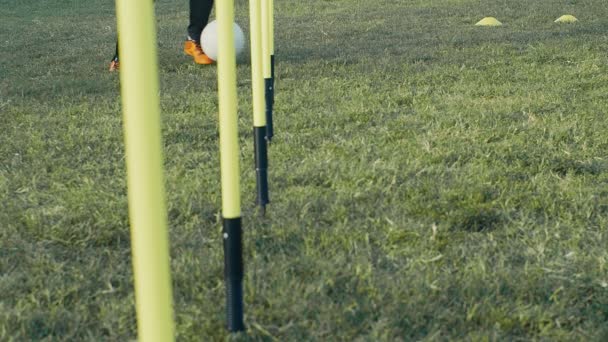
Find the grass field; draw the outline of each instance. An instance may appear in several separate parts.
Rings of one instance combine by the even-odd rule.
[[[256,216],[248,55],[239,66],[240,132],[246,268],[245,285],[247,335],[237,336],[238,341],[405,341],[480,340],[607,341],[608,333],[608,8],[603,0],[482,1],[456,0],[361,1],[353,0],[276,0],[277,92],[275,122],[276,136],[270,149],[271,204],[266,219]],[[124,341],[136,338],[136,333],[118,75],[105,71],[113,51],[115,24],[113,1],[48,0],[0,0],[0,341]],[[216,341],[228,338],[224,325],[223,253],[220,232],[219,164],[217,138],[216,68],[196,66],[181,53],[188,13],[186,1],[157,0],[163,134],[177,337],[178,341]],[[498,28],[482,28],[472,25],[485,16],[495,16],[506,25]],[[237,21],[247,29],[247,1],[237,0]],[[552,21],[564,13],[578,16],[577,24],[559,26]]]

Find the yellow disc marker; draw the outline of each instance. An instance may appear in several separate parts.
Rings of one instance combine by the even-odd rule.
[[[160,105],[155,21],[153,3],[148,0],[116,0],[116,7],[119,34],[121,94],[124,120],[129,209],[137,320],[139,341],[147,342],[152,341],[165,342],[174,340],[172,302],[166,209],[162,169],[163,165],[160,123]]]
[[[495,18],[493,17],[486,17],[484,18],[475,24],[475,26],[502,26],[503,24]]]
[[[553,21],[556,23],[573,23],[578,21],[578,19],[572,15],[564,15]]]

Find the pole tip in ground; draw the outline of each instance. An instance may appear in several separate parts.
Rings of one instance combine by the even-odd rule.
[[[493,17],[486,17],[484,18],[475,24],[475,26],[502,26],[503,24],[495,18]]]
[[[578,19],[572,15],[563,15],[555,20],[554,22],[557,23],[573,23],[578,21]]]

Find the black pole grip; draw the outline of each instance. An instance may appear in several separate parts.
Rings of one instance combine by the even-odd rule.
[[[267,127],[254,127],[254,139],[255,161],[257,191],[256,203],[263,207],[271,201],[269,201],[268,178],[268,161],[266,133]]]
[[[271,65],[270,63],[271,69],[271,77],[273,89],[274,89],[275,71],[275,57],[273,53],[270,57],[270,59]]]
[[[271,78],[265,78],[265,94],[266,112],[265,110],[266,118],[266,139],[270,142],[274,134],[273,129],[273,104],[274,100],[273,87],[273,82]]]
[[[271,79],[272,95],[271,102],[273,106],[273,110],[274,108],[274,100],[276,92],[275,83],[275,57],[273,53],[270,57],[271,61]]]
[[[242,237],[241,218],[235,218],[229,219],[223,218],[223,225],[224,255],[224,272],[226,287],[226,306],[227,328],[230,332],[245,331],[244,318],[243,290],[242,285],[244,271],[242,253]]]
[[[118,61],[119,59],[119,43],[117,38],[116,45],[115,54],[111,61]]]

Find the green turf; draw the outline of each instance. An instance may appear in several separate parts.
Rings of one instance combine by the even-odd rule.
[[[452,0],[370,1],[276,0],[276,46],[277,66],[276,137],[270,149],[271,205],[266,219],[255,215],[250,74],[247,55],[239,66],[240,131],[246,272],[245,285],[247,335],[237,339],[258,341],[533,340],[556,341],[608,341],[608,48],[608,10],[604,0],[482,1]],[[0,0],[0,341],[125,341],[136,337],[118,76],[105,71],[113,50],[115,23],[113,1],[51,0]],[[158,0],[157,4],[163,129],[177,339],[181,341],[213,341],[228,338],[224,325],[223,255],[221,246],[216,81],[216,67],[198,67],[180,53],[187,19],[187,1]],[[481,29],[472,25],[485,16],[496,16],[505,26]],[[247,1],[238,0],[237,19],[247,29]],[[573,14],[581,21],[570,26],[552,23],[561,14]]]

